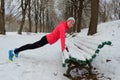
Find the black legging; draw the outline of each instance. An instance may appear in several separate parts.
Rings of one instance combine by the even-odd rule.
[[[32,44],[27,44],[23,46],[21,46],[21,47],[14,50],[14,53],[18,53],[25,50],[38,48],[43,46],[47,44],[48,44],[48,42],[46,36],[43,36],[40,40]]]

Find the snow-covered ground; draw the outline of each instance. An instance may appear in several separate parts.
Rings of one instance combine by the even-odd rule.
[[[49,45],[47,45],[41,48],[33,50],[25,51],[20,53],[20,57],[19,58],[14,60],[13,62],[9,62],[8,59],[8,50],[13,49],[20,46],[25,44],[34,42],[40,39],[44,34],[32,34],[28,35],[24,34],[22,35],[18,35],[15,33],[7,33],[7,35],[5,36],[0,36],[0,69],[0,76],[1,80],[34,80],[32,79],[39,80],[67,80],[63,75],[64,69],[63,71],[62,65],[61,52],[59,46],[60,48],[59,42],[51,46]]]
[[[8,50],[13,49],[28,43],[32,43],[38,40],[43,36],[46,34],[41,33],[35,34],[33,33],[29,34],[29,35],[24,33],[23,35],[17,35],[17,33],[10,33],[10,32],[6,34],[8,35],[0,35],[0,79],[3,80],[34,80],[32,79],[39,80],[69,80],[63,76],[63,74],[65,71],[65,70],[62,66],[62,57],[61,52],[60,41],[59,41],[53,45],[49,45],[49,44],[41,48],[32,50],[29,50],[21,52],[19,58],[14,60],[13,62],[9,62],[8,59]],[[101,80],[108,80],[110,79],[106,79],[109,77],[113,80],[120,80],[120,72],[119,74],[120,68],[120,52],[119,54],[120,46],[120,21],[114,21],[112,22],[104,23],[99,25],[98,28],[98,33],[92,36],[91,35],[91,39],[93,36],[95,39],[102,40],[109,40],[113,42],[112,46],[106,46],[102,49],[97,57],[93,60],[92,64],[101,74],[103,73],[106,78],[105,78]],[[78,35],[82,37],[86,36],[88,29],[83,29]],[[107,60],[110,60],[108,63]]]

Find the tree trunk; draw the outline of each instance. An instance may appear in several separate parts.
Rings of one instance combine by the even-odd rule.
[[[4,4],[4,0],[1,0],[0,5],[0,34],[4,34],[5,36],[5,11]]]
[[[45,8],[43,11],[43,20],[42,18],[43,22],[43,32],[45,32],[45,23],[44,19],[45,13]]]
[[[43,31],[42,30],[42,26],[41,19],[41,6],[40,8],[39,19],[39,32]]]
[[[34,18],[35,22],[35,33],[37,33],[38,27],[38,8],[37,10],[38,6],[38,1],[36,0],[34,5],[35,9],[35,20]]]
[[[46,32],[50,31],[49,30],[49,20],[48,9],[46,11]]]
[[[97,32],[97,28],[98,18],[98,14],[99,4],[99,0],[91,0],[91,18],[89,28],[88,35],[92,35],[96,33]]]
[[[77,10],[76,12],[77,8],[77,7],[78,6],[74,5],[74,12],[73,17],[76,19],[78,18],[76,16],[77,12],[76,14]],[[76,23],[73,28],[73,32],[76,32],[76,26],[77,28]],[[78,20],[76,20],[76,21],[77,21]]]
[[[77,32],[80,32],[81,30],[81,26],[82,16],[83,4],[84,0],[80,0],[78,3],[79,7],[78,12],[78,19],[77,28]]]
[[[27,32],[31,32],[32,31],[31,28],[32,30],[31,24],[32,26],[31,19],[31,5],[30,7],[31,3],[31,0],[28,0],[28,13],[29,25],[29,31]]]
[[[25,20],[25,11],[23,11],[22,16],[22,18],[19,30],[18,29],[18,34],[22,34],[22,32]]]
[[[22,19],[21,24],[18,31],[18,34],[22,34],[22,31],[25,20],[26,11],[28,3],[28,0],[25,0],[25,2],[22,0],[21,0],[21,4],[22,12]]]

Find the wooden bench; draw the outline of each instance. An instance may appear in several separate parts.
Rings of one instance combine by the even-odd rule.
[[[66,39],[66,49],[64,53],[62,54],[63,62],[62,61],[63,67],[66,67],[67,69],[65,74],[63,75],[66,76],[71,79],[72,79],[78,74],[84,75],[91,74],[92,74],[92,67],[91,62],[92,62],[94,58],[96,58],[97,55],[100,51],[105,45],[109,45],[113,44],[109,41],[103,41],[97,40],[93,38],[87,37],[88,36],[84,37],[77,36],[75,37],[70,37]]]

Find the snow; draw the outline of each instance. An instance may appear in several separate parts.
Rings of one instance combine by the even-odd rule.
[[[18,59],[15,58],[13,62],[9,62],[8,59],[8,50],[16,48],[21,46],[25,44],[32,43],[38,40],[43,36],[46,34],[44,33],[36,33],[38,34],[32,33],[28,34],[24,33],[23,35],[17,35],[17,33],[15,32],[7,32],[7,34],[5,35],[0,35],[0,76],[1,80],[34,80],[32,79],[39,80],[68,80],[67,78],[63,76],[64,71],[65,73],[65,68],[62,67],[62,56],[61,52],[60,41],[52,45],[45,45],[44,47],[32,50],[27,50],[20,53],[20,55]],[[101,41],[108,40],[112,42],[112,46],[106,46],[104,47],[93,61],[92,64],[100,73],[105,75],[105,77],[99,80],[110,80],[106,78],[110,76],[111,80],[120,80],[120,72],[119,74],[120,68],[120,52],[119,54],[120,46],[120,20],[116,20],[118,21],[106,22],[108,23],[102,23],[98,25],[98,33],[92,36],[87,36],[87,33],[88,29],[84,29],[79,33],[77,33],[77,36],[82,37],[86,37],[86,36],[92,39],[97,39],[95,40]],[[110,60],[108,63],[107,60]]]
[[[62,68],[62,64],[61,53],[60,46],[57,45],[61,44],[59,42],[53,45],[47,45],[43,47],[38,49],[25,51],[20,53],[20,54],[19,58],[14,60],[13,62],[9,62],[8,59],[8,50],[13,49],[22,45],[29,43],[35,42],[35,41],[40,39],[41,37],[45,35],[45,34],[42,33],[38,34],[33,34],[27,35],[28,34],[19,35],[15,34],[17,33],[7,33],[7,35],[3,36],[2,34],[0,37],[0,52],[1,50],[0,57],[0,76],[1,80],[34,80],[32,79],[41,80],[69,80],[63,76],[64,69]]]

